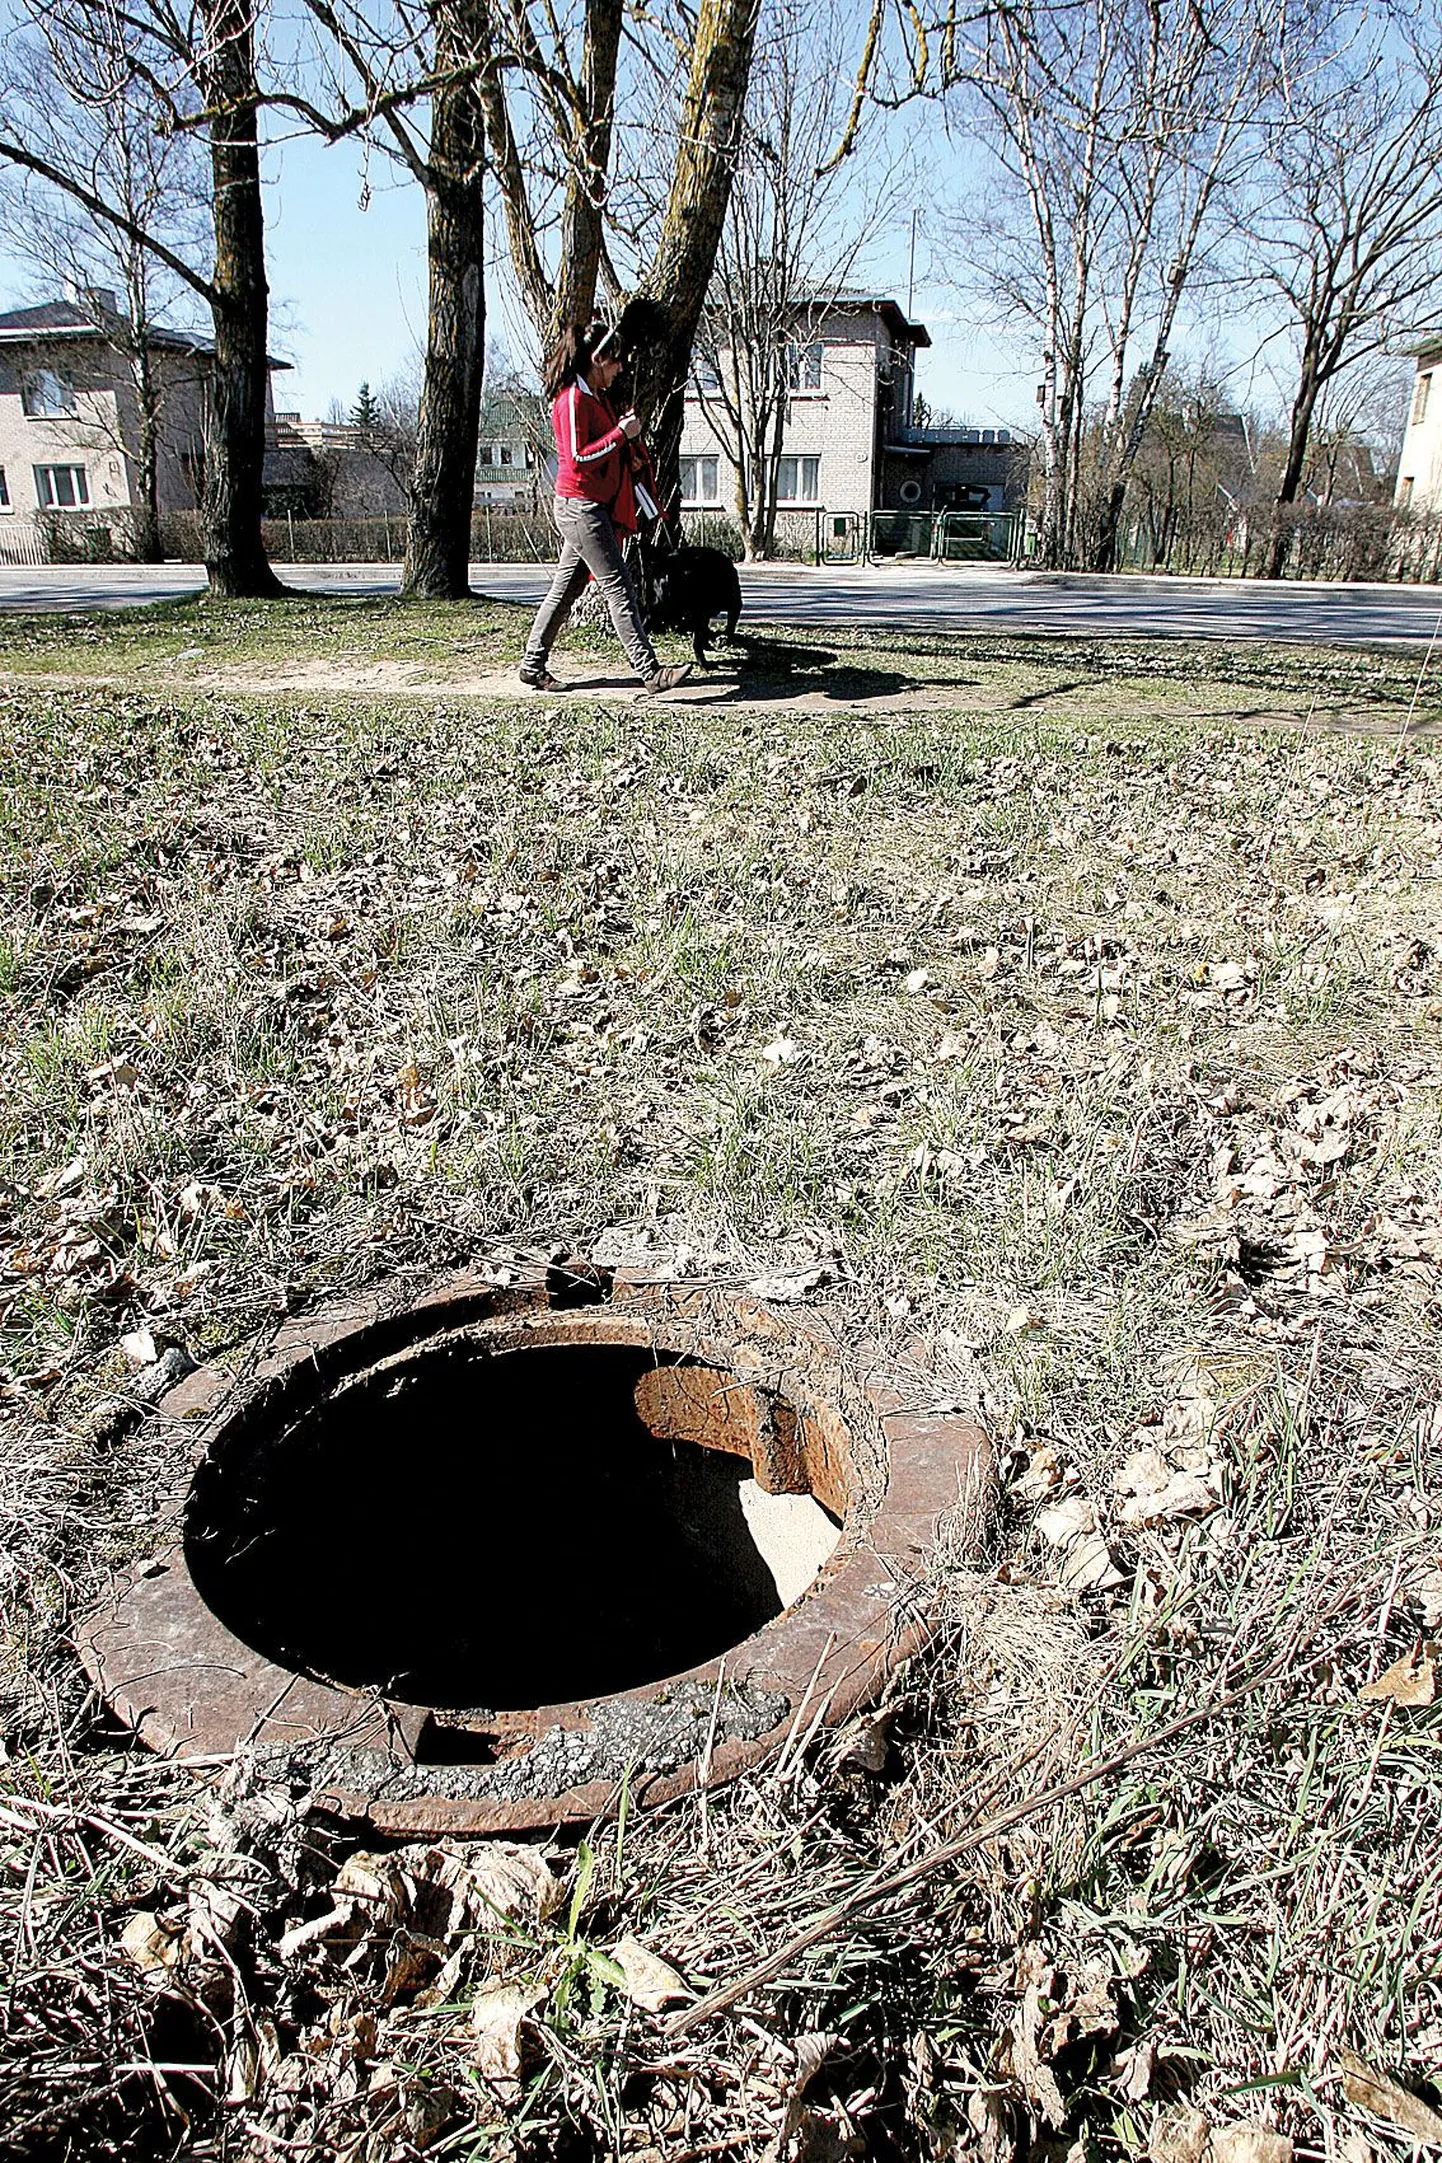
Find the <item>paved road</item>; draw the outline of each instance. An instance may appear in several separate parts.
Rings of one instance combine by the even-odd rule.
[[[1368,644],[1426,644],[1442,624],[1442,588],[1368,584],[1344,585],[1053,574],[979,565],[898,565],[814,569],[778,564],[742,569],[747,620],[820,626],[896,626],[950,631],[1035,632],[1087,637],[1160,636]],[[123,608],[200,591],[203,577],[194,566],[118,566],[26,568],[0,567],[0,609],[62,611]],[[375,595],[395,591],[399,573],[391,565],[280,566],[284,579],[306,589]],[[548,581],[546,565],[478,565],[472,568],[477,590],[534,606]]]

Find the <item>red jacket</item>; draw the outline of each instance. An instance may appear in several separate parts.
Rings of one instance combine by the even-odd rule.
[[[559,497],[595,501],[609,509],[616,525],[625,532],[636,532],[638,522],[634,480],[648,481],[653,496],[655,487],[648,457],[638,440],[627,439],[608,400],[576,381],[562,390],[552,406],[552,418],[558,457],[555,492]]]

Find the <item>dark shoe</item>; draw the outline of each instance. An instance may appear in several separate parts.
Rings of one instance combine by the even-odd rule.
[[[677,664],[661,668],[654,677],[647,680],[638,697],[652,697],[671,690],[688,680],[692,673],[692,664]]]
[[[553,692],[561,689],[560,681],[551,674],[546,667],[535,669],[522,668],[519,672],[519,679],[524,686],[531,689],[546,692]]]

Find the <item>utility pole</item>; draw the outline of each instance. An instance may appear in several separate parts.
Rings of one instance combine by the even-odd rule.
[[[911,216],[910,233],[907,316],[909,321],[912,319],[914,295],[914,277],[916,234],[918,211],[914,208]]]

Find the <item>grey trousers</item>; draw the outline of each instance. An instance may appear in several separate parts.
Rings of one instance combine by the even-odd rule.
[[[556,497],[553,506],[554,520],[563,543],[559,563],[550,587],[534,619],[522,663],[523,671],[544,669],[552,646],[592,575],[609,609],[614,627],[633,669],[647,683],[658,673],[660,664],[642,623],[640,603],[609,511],[602,505],[584,500]]]

